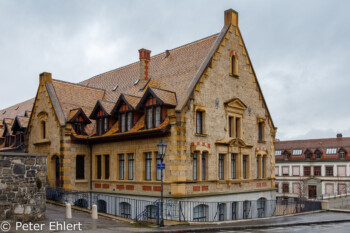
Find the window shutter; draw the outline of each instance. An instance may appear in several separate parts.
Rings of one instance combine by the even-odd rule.
[[[297,166],[293,167],[293,176],[299,176],[300,174],[300,167],[295,167]]]
[[[344,166],[338,166],[338,176],[345,176],[346,174],[346,167]]]
[[[329,195],[333,195],[334,193],[334,185],[332,184],[326,184],[325,186],[326,190],[326,194]]]

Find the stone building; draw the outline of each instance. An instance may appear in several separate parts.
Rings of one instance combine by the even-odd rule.
[[[25,141],[26,129],[29,121],[29,117],[30,117],[34,99],[31,99],[15,105],[5,109],[0,110],[0,151],[25,152]]]
[[[151,57],[151,50],[139,49],[139,61],[129,65],[95,76],[78,84],[70,83],[53,79],[50,73],[40,73],[40,81],[26,132],[28,153],[48,154],[48,182],[51,187],[77,191],[89,191],[154,202],[160,197],[160,171],[155,168],[160,162],[157,152],[157,146],[162,139],[167,146],[165,158],[164,190],[165,198],[188,201],[213,202],[218,203],[218,198],[223,202],[219,205],[220,220],[246,218],[250,208],[260,209],[250,217],[273,214],[265,210],[265,201],[275,200],[274,165],[274,139],[276,131],[238,26],[238,13],[231,9],[225,11],[224,26],[219,33],[159,54]],[[99,201],[101,211],[110,212],[107,208],[118,208],[128,217],[135,215],[131,210],[132,202],[110,203],[108,198]],[[189,212],[193,221],[207,220],[210,215],[207,204],[197,204]],[[150,216],[155,212],[150,207]],[[254,201],[258,206],[251,205]],[[88,203],[89,199],[81,202]],[[141,206],[147,210],[148,206]]]
[[[283,141],[276,141],[275,145],[276,163],[275,171],[276,179],[277,196],[283,198],[297,198],[320,199],[327,197],[348,194],[350,190],[350,165],[349,158],[350,138],[338,134],[336,138]]]

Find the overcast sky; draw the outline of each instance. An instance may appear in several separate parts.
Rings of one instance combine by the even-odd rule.
[[[230,8],[239,12],[239,25],[259,81],[275,124],[278,128],[277,138],[284,140],[333,137],[340,131],[345,136],[350,136],[350,113],[348,92],[350,85],[350,76],[348,71],[350,59],[350,1],[304,1],[233,1],[179,1],[108,1],[104,0],[82,1],[0,0],[0,63],[1,77],[0,110],[35,96],[38,84],[38,74],[45,71],[53,73],[53,78],[73,82],[78,82],[96,75],[138,60],[138,49],[145,48],[152,50],[152,55],[165,51],[219,32],[223,25],[223,11]]]

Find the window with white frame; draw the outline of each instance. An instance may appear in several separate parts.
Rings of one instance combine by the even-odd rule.
[[[337,169],[338,167],[337,174],[339,176],[346,176],[346,166],[338,166]]]
[[[275,176],[278,176],[279,174],[279,167],[277,165],[275,168]]]
[[[326,154],[336,154],[337,148],[327,148],[326,150]]]
[[[282,175],[285,176],[289,176],[289,167],[287,166],[283,166],[282,169]]]
[[[282,153],[282,151],[280,150],[276,150],[275,152],[275,156],[280,156]]]
[[[294,152],[291,154],[296,155],[301,155],[302,154],[302,150],[301,149],[297,149],[292,151]]]
[[[292,175],[295,176],[299,176],[300,174],[300,167],[298,166],[293,166],[292,169]]]

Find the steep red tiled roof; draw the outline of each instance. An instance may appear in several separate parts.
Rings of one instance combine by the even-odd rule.
[[[87,87],[81,85],[64,82],[56,80],[51,80],[62,109],[66,118],[67,119],[71,110],[81,107],[86,114],[89,115],[94,107],[94,106],[99,99],[103,99],[104,91],[99,89]]]
[[[165,52],[151,57],[149,65],[149,76],[154,86],[171,91],[176,92],[177,98],[182,98],[184,93],[193,77],[209,51],[217,37],[217,34],[171,50],[169,50],[171,55],[167,59]],[[96,76],[82,82],[81,84],[99,88],[107,90],[105,100],[116,102],[121,92],[141,97],[145,88],[147,81],[145,80],[140,80],[135,86],[134,84],[140,77],[140,65],[139,61],[134,63],[108,72]],[[114,86],[118,86],[117,90],[112,90]]]
[[[113,102],[106,101],[100,100],[100,102],[102,106],[107,112],[109,114],[110,114],[112,110],[115,105],[115,103]]]
[[[176,106],[177,102],[176,98],[176,94],[173,92],[152,87],[151,88],[152,90],[157,96],[164,104],[169,105]]]
[[[141,98],[139,97],[128,95],[124,95],[125,98],[131,106],[135,109]]]
[[[341,138],[337,138],[319,139],[299,140],[287,141],[276,141],[275,144],[275,150],[281,150],[285,149],[289,150],[294,149],[305,149],[328,148],[350,147],[350,137],[345,137]]]
[[[350,137],[343,137],[339,138],[315,139],[303,140],[281,141],[275,141],[275,150],[280,150],[283,154],[286,150],[290,155],[290,160],[305,160],[305,152],[308,148],[312,154],[318,149],[322,153],[321,160],[326,159],[330,160],[331,159],[338,159],[339,157],[338,153],[340,148],[344,149],[347,155],[346,156],[347,159],[350,159]],[[327,148],[336,148],[336,154],[326,154]],[[293,155],[293,150],[298,150],[302,150],[302,155]],[[283,155],[281,156],[276,156],[276,161],[283,160]],[[315,159],[315,155],[313,154],[311,160]]]
[[[0,120],[4,119],[5,118],[10,118],[14,119],[17,116],[24,116],[26,111],[32,111],[32,109],[34,102],[35,99],[33,97],[32,99],[25,101],[7,108],[0,110]]]

